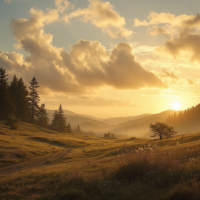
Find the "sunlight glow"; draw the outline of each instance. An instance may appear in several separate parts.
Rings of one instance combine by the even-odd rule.
[[[178,102],[173,102],[172,106],[174,110],[179,110],[180,108],[180,103]]]

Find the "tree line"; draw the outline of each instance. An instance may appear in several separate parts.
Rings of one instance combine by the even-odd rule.
[[[199,131],[200,129],[200,122],[199,124],[200,118],[200,104],[199,104],[195,106],[194,106],[183,111],[174,112],[174,114],[167,117],[166,122],[166,123],[175,127],[179,132],[179,133],[181,132],[182,134],[187,133],[194,131]]]
[[[14,75],[12,80],[9,84],[8,80],[8,76],[5,70],[1,66],[0,71],[0,120],[13,119],[18,119],[23,122],[30,123],[38,125],[42,127],[51,129],[55,131],[72,133],[71,125],[67,122],[61,103],[58,109],[53,116],[52,122],[49,125],[49,119],[47,111],[44,103],[39,106],[40,101],[40,97],[38,93],[39,84],[36,78],[34,76],[29,83],[29,87],[26,86],[22,78],[18,78]]]

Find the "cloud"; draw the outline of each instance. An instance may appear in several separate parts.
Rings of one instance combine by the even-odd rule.
[[[163,47],[158,49],[164,51],[165,54],[166,52],[170,54],[174,57],[181,57],[183,53],[187,55],[187,56],[191,61],[195,61],[200,62],[200,34],[195,30],[198,29],[199,29],[200,21],[200,14],[197,14],[196,16],[191,19],[184,21],[181,27],[180,27],[178,35],[166,41]]]
[[[85,22],[90,22],[97,27],[101,29],[102,29],[103,32],[108,34],[109,35],[113,38],[124,37],[128,38],[132,35],[132,31],[127,29],[124,27],[126,23],[125,18],[120,16],[114,9],[112,5],[108,2],[103,2],[99,0],[89,0],[89,4],[88,8],[84,9],[79,9],[75,11],[70,13],[69,15],[66,15],[62,18],[67,22],[69,22],[71,18],[80,17]]]
[[[172,72],[168,72],[165,70],[163,70],[164,74],[163,73],[163,77],[166,77],[177,81],[178,79],[179,81],[179,77],[177,76]]]
[[[81,106],[100,107],[117,106],[123,106],[140,107],[138,106],[133,105],[131,101],[129,100],[123,101],[112,99],[108,99],[100,97],[87,97],[85,98],[81,96],[68,96],[64,98],[63,99],[63,95],[62,98],[56,97],[53,98],[54,99],[53,102],[51,97],[51,99],[48,98],[44,100],[50,103],[49,104],[57,106],[58,102],[59,101],[62,105],[71,106]]]
[[[57,9],[60,13],[64,13],[65,10],[71,7],[72,9],[73,7],[73,6],[69,1],[65,0],[55,0],[55,4],[57,8]]]
[[[163,46],[158,48],[157,51],[161,54],[165,55],[167,54],[171,55],[175,58],[183,58],[187,57],[191,62],[195,61],[200,62],[200,36],[199,32],[200,22],[200,14],[195,15],[197,16],[191,15],[182,15],[176,16],[172,14],[168,13],[159,13],[151,12],[148,17],[149,21],[140,21],[139,19],[135,19],[134,22],[134,26],[154,26],[151,30],[151,35],[156,35],[160,34],[169,36],[167,40]],[[163,25],[160,28],[159,25]]]
[[[149,87],[163,88],[167,87],[155,74],[149,71],[142,67],[139,63],[135,61],[135,57],[132,53],[133,49],[129,44],[125,43],[121,43],[117,44],[111,53],[108,53],[102,45],[98,42],[87,41],[81,40],[76,45],[72,46],[72,50],[69,55],[65,52],[62,54],[64,62],[71,72],[76,75],[77,81],[82,85],[89,87],[108,85],[118,89],[137,89]],[[69,57],[70,57],[72,66],[69,63]]]
[[[157,26],[153,28],[150,33],[152,33],[150,34],[155,36],[158,35],[162,35],[169,36],[171,33],[167,27],[157,27]]]
[[[192,78],[187,78],[188,85],[192,85],[191,86],[195,85],[194,81],[192,80],[190,79]]]
[[[193,19],[194,17],[193,15],[187,16],[189,15],[183,15],[175,16],[174,14],[168,13],[161,13],[151,12],[148,17],[149,20],[147,22],[146,20],[140,21],[138,18],[134,19],[134,26],[137,27],[142,26],[146,26],[162,24],[169,24],[175,27],[177,26],[179,27],[183,25],[185,21],[187,21]]]
[[[18,42],[17,46],[25,50],[29,54],[25,57],[21,54],[14,52],[10,53],[2,52],[0,54],[0,66],[3,66],[9,72],[10,76],[16,75],[24,78],[27,84],[34,75],[38,80],[42,88],[43,93],[47,92],[48,93],[54,92],[72,94],[85,94],[90,93],[97,89],[105,86],[109,86],[118,89],[130,89],[153,88],[165,88],[168,86],[162,82],[161,79],[152,72],[142,67],[135,59],[132,47],[126,43],[120,43],[116,45],[112,52],[108,52],[100,42],[96,41],[90,41],[80,40],[78,43],[71,46],[71,51],[67,52],[62,48],[58,48],[52,45],[53,36],[50,34],[46,34],[43,29],[46,24],[53,23],[59,19],[58,12],[55,10],[47,10],[46,14],[42,10],[30,9],[31,16],[30,20],[24,19],[12,20],[11,25],[15,38]]]
[[[12,0],[4,0],[4,3],[9,3],[10,5],[11,1]]]

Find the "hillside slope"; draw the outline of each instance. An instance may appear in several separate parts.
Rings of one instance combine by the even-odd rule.
[[[9,129],[2,124],[5,122],[0,122],[0,199],[26,199],[37,200],[52,199],[56,200],[67,199],[85,200],[90,199],[94,199],[98,200],[103,199],[117,200],[124,199],[128,200],[137,199],[160,200],[183,199],[200,199],[200,193],[199,192],[200,182],[198,178],[200,171],[200,134],[198,133],[175,137],[161,140],[136,138],[124,139],[122,140],[110,138],[91,137],[74,134],[63,134],[48,130],[34,125],[23,123],[19,123],[19,130],[15,131]]]

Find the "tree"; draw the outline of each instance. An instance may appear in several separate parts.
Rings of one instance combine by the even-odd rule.
[[[175,135],[176,134],[178,133],[174,131],[174,127],[171,127],[164,123],[159,122],[155,122],[155,124],[150,124],[150,129],[153,133],[154,134],[150,136],[153,137],[155,137],[159,136],[160,137],[160,141],[163,137],[170,137]]]
[[[66,120],[63,109],[62,108],[61,103],[57,112],[56,110],[53,116],[52,125],[53,130],[61,132],[65,132],[66,128]]]
[[[10,84],[9,89],[11,97],[12,98],[15,105],[16,106],[18,99],[19,94],[18,93],[18,80],[16,76],[17,75],[14,75],[13,79]]]
[[[107,132],[109,133],[105,133],[104,136],[105,137],[110,137],[114,138],[115,137],[114,133]]]
[[[17,88],[18,93],[16,105],[16,111],[17,109],[16,113],[17,119],[18,117],[21,121],[28,122],[29,122],[29,98],[30,100],[29,96],[29,93],[27,88],[22,79],[21,77],[18,81]]]
[[[43,127],[46,128],[48,124],[49,120],[47,110],[46,112],[45,104],[41,104],[41,108],[40,106],[37,120],[38,125]]]
[[[70,123],[68,123],[68,125],[66,127],[66,132],[69,133],[73,133]]]
[[[78,124],[76,129],[76,133],[80,134],[81,132],[82,134],[82,131],[79,124]]]
[[[59,121],[58,117],[58,113],[56,110],[53,115],[53,117],[52,121],[51,126],[53,130],[58,131],[59,127],[59,125],[58,121]]]
[[[39,87],[38,83],[35,77],[34,76],[32,80],[31,80],[29,89],[30,91],[29,90],[30,101],[31,117],[31,123],[33,124],[34,120],[35,119],[33,118],[38,116],[39,107],[38,103],[39,105],[40,98],[38,94],[37,88]]]
[[[8,76],[3,68],[1,66],[0,71],[0,119],[5,119],[10,115],[15,115],[15,107],[12,99],[9,92],[9,88],[7,76]]]

